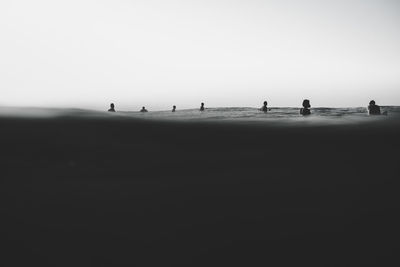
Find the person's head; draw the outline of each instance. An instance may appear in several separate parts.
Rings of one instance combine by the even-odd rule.
[[[375,105],[376,104],[374,100],[371,100],[369,103],[369,105]]]
[[[174,104],[173,109],[176,109],[176,106]]]
[[[264,106],[267,106],[267,101],[264,101],[263,105],[264,103]]]
[[[304,99],[306,100],[303,100],[302,106],[305,108],[310,108],[311,106],[310,105],[310,101],[308,99]]]
[[[201,103],[201,106],[204,106],[204,103]]]
[[[111,109],[114,109],[114,103],[111,103],[110,106]]]

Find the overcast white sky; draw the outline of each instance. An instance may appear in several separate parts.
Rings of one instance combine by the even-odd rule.
[[[400,1],[394,0],[208,0],[72,0],[65,1],[44,0],[0,0],[0,105],[15,106],[50,106],[107,109],[110,102],[115,102],[117,110],[136,110],[145,105],[149,110],[168,109],[174,104],[181,108],[198,107],[200,102],[205,102],[207,106],[260,106],[265,99],[273,106],[300,106],[303,98],[310,98],[312,106],[365,106],[371,98],[383,105],[400,105]]]

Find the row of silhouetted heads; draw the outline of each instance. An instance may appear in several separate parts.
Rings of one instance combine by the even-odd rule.
[[[302,108],[300,108],[300,114],[305,116],[311,114],[311,110],[310,109],[311,107],[310,102],[308,99],[304,99],[302,104]],[[368,107],[368,111],[370,115],[380,115],[381,113],[380,106],[376,105],[375,101],[371,100]],[[268,105],[267,101],[264,101],[263,105],[260,109],[260,111],[267,112],[271,110],[271,109],[266,106]],[[109,112],[115,112],[115,107],[114,103],[111,103],[110,106]],[[201,103],[200,109],[198,110],[203,111],[205,110],[204,103]],[[140,112],[148,112],[148,110],[143,106]],[[172,109],[172,113],[176,111],[176,106],[174,105]]]

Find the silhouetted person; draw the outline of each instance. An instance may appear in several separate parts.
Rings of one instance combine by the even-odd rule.
[[[200,111],[204,111],[206,109],[204,107],[204,103],[201,103]]]
[[[177,111],[176,110],[176,106],[174,104],[172,111],[173,112]]]
[[[110,105],[110,110],[109,108],[108,112],[115,112],[114,105],[112,102]]]
[[[264,101],[263,105],[260,109],[261,111],[266,112],[271,109],[268,109],[267,105],[267,101]]]
[[[380,106],[376,105],[375,101],[373,100],[372,99],[369,103],[368,109],[369,113],[369,115],[381,115],[381,113]]]
[[[148,110],[143,106],[141,110],[139,111],[142,112],[148,112]]]
[[[303,108],[300,109],[300,114],[303,115],[309,115],[311,114],[310,107],[311,107],[310,102],[308,99],[304,99],[302,104]]]

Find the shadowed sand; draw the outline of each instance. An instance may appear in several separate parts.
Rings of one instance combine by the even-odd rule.
[[[1,176],[0,195],[2,260],[7,262],[6,266],[168,266],[229,266],[236,263],[245,266],[353,266],[368,265],[385,266],[398,258],[392,244],[398,242],[394,234],[398,228],[398,160],[400,124],[398,119],[380,121],[375,118],[352,124],[291,124],[181,122],[134,119],[109,115],[103,116],[67,116],[39,118],[0,118],[1,132]]]

